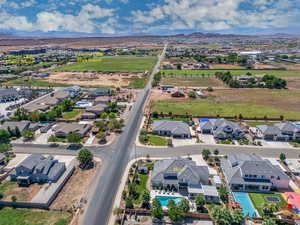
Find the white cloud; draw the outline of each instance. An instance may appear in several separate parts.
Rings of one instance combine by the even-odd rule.
[[[55,31],[83,32],[88,33],[96,32],[103,33],[115,33],[115,28],[119,25],[114,17],[114,10],[110,9],[102,8],[96,5],[87,4],[82,7],[77,15],[69,14],[64,14],[58,11],[50,12],[45,11],[41,12],[36,15],[36,21],[32,23],[28,21],[26,17],[22,16],[16,16],[6,13],[0,14],[0,29],[12,29],[25,31],[29,31],[40,30],[44,32]],[[104,21],[96,21],[100,19]]]
[[[270,28],[268,27],[284,27],[297,22],[300,15],[300,9],[296,7],[298,0],[258,0],[256,1],[250,0],[169,0],[164,0],[163,4],[153,6],[147,11],[133,11],[130,20],[134,21],[134,28],[149,29],[153,30],[153,27],[161,28],[162,27],[168,27],[168,29],[189,29],[212,30],[224,30],[237,27]],[[241,4],[247,4],[249,8],[242,8]]]

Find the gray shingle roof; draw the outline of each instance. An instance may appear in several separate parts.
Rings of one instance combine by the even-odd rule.
[[[189,127],[185,122],[178,121],[164,120],[155,120],[152,127],[153,129],[153,131],[169,131],[174,135],[180,135],[184,134],[187,135],[191,135]]]

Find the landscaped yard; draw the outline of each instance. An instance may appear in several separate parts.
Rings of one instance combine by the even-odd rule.
[[[4,208],[0,210],[0,225],[68,225],[72,218],[72,214],[67,212],[55,211],[42,211],[36,210],[22,209]]]
[[[149,135],[148,138],[149,136],[149,144],[153,146],[166,146],[168,143],[167,139],[165,138],[153,135]]]
[[[0,193],[2,193],[2,194],[8,190],[17,183],[15,182],[7,182],[3,184],[0,186]]]
[[[264,203],[272,203],[265,198],[269,197],[275,197],[279,199],[279,202],[273,202],[276,203],[281,208],[283,208],[287,206],[287,202],[284,199],[281,194],[272,194],[254,193],[249,193],[249,196],[252,201],[252,202],[254,206],[258,211],[260,215],[264,214],[262,212]]]
[[[276,122],[261,121],[248,121],[246,122],[249,126],[254,127],[260,125],[272,125]]]
[[[146,86],[147,82],[147,78],[145,77],[141,78],[128,78],[129,81],[130,79],[130,84],[128,86],[133,88],[140,89],[144,88]]]
[[[152,111],[168,114],[170,111],[174,114],[183,115],[187,113],[190,115],[201,116],[239,116],[240,114],[244,117],[259,118],[263,118],[266,116],[269,118],[279,118],[283,115],[285,119],[300,119],[300,91],[259,89],[237,89],[231,90],[214,90],[207,99],[198,99],[194,100],[188,99],[181,100],[175,99],[164,101],[154,101],[153,104]]]
[[[148,174],[138,174],[140,182],[137,186],[137,191],[139,194],[139,198],[133,202],[136,204],[140,204],[142,201],[142,195],[145,190],[149,190],[147,188],[147,183],[149,176]]]
[[[104,57],[94,60],[87,62],[80,62],[61,67],[57,69],[54,70],[56,71],[147,71],[151,71],[156,61],[156,57],[142,57],[124,56],[116,57],[118,56],[114,57]]]
[[[41,87],[65,87],[72,86],[71,84],[57,83],[51,83],[46,81],[40,80],[42,79],[26,78],[17,78],[19,79],[12,80],[2,83],[3,86],[24,86]]]
[[[83,113],[84,110],[80,109],[74,109],[74,110],[67,112],[64,113],[62,119],[68,120],[75,119],[82,113]]]
[[[162,74],[165,75],[203,75],[201,74],[208,75],[213,75],[217,72],[225,72],[230,71],[232,75],[237,75],[235,76],[244,75],[249,72],[253,75],[260,75],[265,74],[277,76],[300,76],[300,72],[299,71],[287,70],[162,70]]]

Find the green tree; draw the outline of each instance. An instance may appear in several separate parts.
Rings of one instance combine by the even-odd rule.
[[[133,198],[133,199],[137,199],[139,196],[138,192],[137,191],[137,187],[135,183],[129,183],[128,186],[128,190],[129,196]]]
[[[33,140],[35,136],[35,133],[31,130],[27,130],[23,132],[22,133],[22,137],[26,140]]]
[[[219,191],[219,195],[221,200],[225,203],[229,202],[228,201],[228,192],[226,188],[227,187],[221,186],[218,191]]]
[[[8,143],[0,143],[0,153],[4,153],[12,150],[12,145]]]
[[[163,212],[162,207],[160,201],[156,198],[154,198],[153,202],[152,200],[151,212],[151,216],[157,219],[162,219],[163,215]]]
[[[105,112],[104,112],[100,114],[100,118],[103,119],[104,119],[108,118],[108,114]]]
[[[168,203],[167,208],[168,206],[168,215],[171,221],[176,222],[180,221],[184,218],[185,214],[181,208],[176,206],[175,202],[172,200],[171,199]]]
[[[76,133],[71,133],[67,135],[67,139],[69,143],[80,143],[82,139],[80,134]]]
[[[109,118],[110,119],[115,119],[117,117],[116,113],[112,112],[111,113],[110,112],[108,116]]]
[[[15,202],[17,201],[17,198],[14,194],[11,198],[12,201]]]
[[[190,209],[189,202],[187,199],[182,199],[184,200],[181,200],[178,206],[184,213],[188,213]]]
[[[196,197],[195,204],[196,202],[197,210],[203,211],[204,206],[206,203],[205,198],[203,194],[198,194]]]
[[[83,166],[87,165],[93,161],[93,155],[90,150],[86,149],[81,149],[78,154],[77,158],[81,166]]]
[[[32,122],[39,122],[40,120],[40,112],[39,111],[36,111],[32,112],[29,116],[29,120]]]
[[[189,97],[192,98],[196,98],[196,93],[194,91],[190,91],[188,94]]]
[[[129,209],[133,209],[134,207],[133,203],[133,199],[131,197],[127,197],[125,201],[125,207]]]
[[[216,157],[219,153],[219,150],[217,149],[214,150],[214,154]]]
[[[9,142],[10,138],[10,133],[6,130],[4,129],[0,129],[0,143],[5,143]]]
[[[150,206],[150,194],[148,190],[145,190],[142,195],[142,207],[145,208],[149,208]]]
[[[208,160],[211,154],[210,150],[208,149],[203,149],[202,154],[204,160]]]
[[[287,156],[283,153],[281,153],[279,157],[282,162],[285,161],[286,157]]]
[[[103,142],[106,141],[106,133],[101,131],[97,133],[96,136],[99,140],[99,142]]]
[[[269,218],[265,218],[262,224],[263,225],[276,225],[277,224],[273,219]]]
[[[15,132],[15,137],[19,138],[20,136],[21,138],[21,133],[18,127],[15,127],[15,131],[14,134]]]

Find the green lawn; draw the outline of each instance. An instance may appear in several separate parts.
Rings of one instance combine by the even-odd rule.
[[[284,199],[281,194],[272,194],[254,193],[249,193],[249,196],[252,201],[252,202],[254,206],[258,211],[261,216],[263,214],[262,211],[262,210],[264,203],[271,203],[267,201],[265,197],[270,196],[278,197],[280,200],[281,201],[277,203],[281,209],[287,206],[287,202]]]
[[[151,135],[147,136],[149,137],[149,144],[153,146],[166,146],[168,143],[167,139],[162,137]]]
[[[128,78],[129,81],[130,79],[130,84],[127,86],[138,89],[143,89],[147,84],[147,78],[143,77],[144,78]]]
[[[81,109],[74,109],[74,110],[67,112],[64,113],[62,119],[71,120],[71,119],[75,119],[78,115],[82,113],[84,111]]]
[[[261,121],[246,121],[246,123],[250,126],[254,127],[260,125],[272,125],[276,122]]]
[[[55,71],[90,71],[88,70],[95,71],[146,71],[151,71],[155,64],[157,58],[155,57],[145,57],[123,56],[112,56],[110,57],[104,57],[88,62],[80,62],[68,65],[55,69]]]
[[[175,117],[177,118],[173,117],[175,118],[170,117],[166,117],[154,118],[152,117],[153,120],[171,120],[175,121],[190,122],[191,121],[190,118],[186,117],[179,118]]]
[[[279,118],[282,114],[287,119],[300,119],[300,115],[298,111],[286,110],[282,108],[273,106],[262,105],[254,103],[225,103],[219,102],[209,98],[206,99],[178,101],[174,100],[164,101],[158,101],[153,103],[152,111],[161,112],[167,114],[171,111],[175,116],[175,114],[180,115],[187,113],[190,115],[199,116],[212,116],[216,117],[218,114],[220,117],[225,116],[239,116],[240,113],[244,117],[259,117],[263,118],[265,116],[272,118]]]
[[[294,142],[290,142],[290,145],[296,148],[300,148],[300,143]]]
[[[61,138],[54,136],[56,135],[51,135],[48,140],[48,142],[60,142],[64,143],[68,141],[67,140],[66,138]]]
[[[145,190],[149,190],[147,188],[147,183],[149,176],[148,174],[140,174],[138,175],[140,180],[139,186],[138,184],[137,187],[137,191],[139,194],[139,198],[134,201],[135,204],[140,204],[142,201],[142,195]]]
[[[27,209],[18,209],[8,208],[4,208],[0,210],[0,225],[68,225],[70,222],[72,218],[72,214],[67,212],[53,211],[39,211],[35,210],[35,211]]]
[[[4,86],[24,86],[41,87],[65,87],[72,86],[72,85],[61,83],[50,83],[46,81],[40,80],[42,79],[26,78],[16,78],[18,79],[8,81],[1,84]]]
[[[235,76],[244,75],[248,72],[249,72],[254,75],[257,74],[265,74],[277,76],[300,76],[300,72],[299,71],[283,70],[162,70],[162,73],[165,75],[203,75],[201,74],[208,75],[213,75],[217,72],[225,72],[230,71],[232,75],[237,75]]]
[[[4,193],[6,191],[11,187],[17,183],[15,182],[8,182],[4,183],[4,184],[0,186],[0,193]]]

